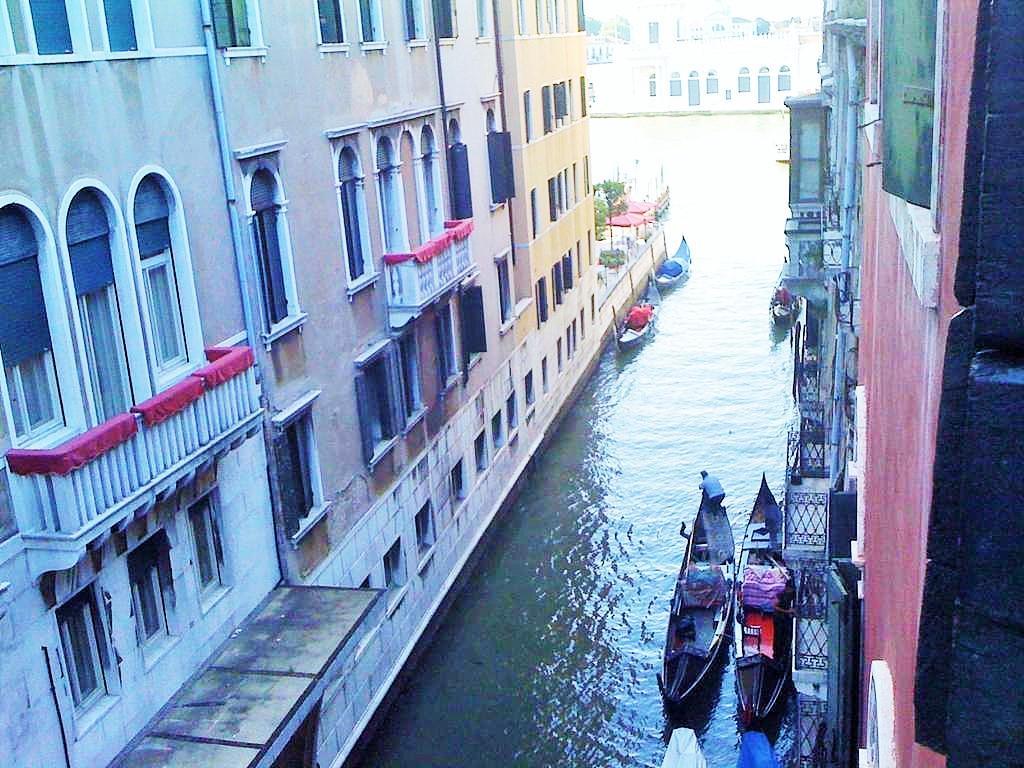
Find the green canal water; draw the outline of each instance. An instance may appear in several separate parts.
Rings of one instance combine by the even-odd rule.
[[[699,470],[706,468],[721,478],[738,538],[764,470],[777,493],[783,489],[786,431],[791,419],[789,341],[772,333],[767,304],[785,257],[783,229],[787,211],[787,166],[776,162],[776,144],[786,141],[786,119],[780,115],[734,116],[592,120],[591,170],[595,181],[622,173],[656,174],[662,166],[673,197],[668,233],[670,252],[684,231],[693,251],[690,281],[665,296],[656,338],[628,357],[610,347],[510,512],[498,522],[484,555],[362,758],[364,768],[465,768],[489,766],[616,768],[660,765],[671,726],[663,711],[656,680],[672,588],[682,552],[679,521],[692,522],[698,503]],[[727,657],[681,723],[696,729],[711,768],[735,765],[739,742],[732,660]],[[782,721],[776,750],[786,754],[792,741],[791,717]]]

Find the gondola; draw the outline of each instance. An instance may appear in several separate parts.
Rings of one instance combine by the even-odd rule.
[[[732,628],[733,593],[735,584],[734,561],[735,548],[731,525],[725,510],[721,505],[709,502],[703,494],[702,500],[687,543],[672,601],[663,656],[663,666],[659,682],[666,705],[677,706],[695,690],[715,661]]]
[[[765,511],[777,503],[763,475],[762,482],[747,525],[738,563],[734,611],[735,619],[734,638],[736,661],[736,682],[741,720],[745,726],[752,726],[772,713],[781,702],[790,671],[792,629],[793,577],[777,550],[772,550],[769,531],[765,526]]]
[[[630,323],[629,312],[618,330],[618,342],[620,349],[627,350],[637,347],[654,335],[657,316],[660,309],[661,298],[654,280],[650,280],[644,298],[631,308],[630,312],[637,308],[644,308],[649,309],[649,314],[646,322],[641,326],[636,326]]]
[[[784,303],[773,300],[771,304],[771,314],[774,321],[780,323],[788,322],[793,319],[796,313],[796,302]]]
[[[671,288],[683,281],[688,277],[690,269],[690,249],[684,236],[674,255],[664,261],[655,274],[655,281],[658,287],[662,289]]]
[[[662,768],[707,768],[707,763],[704,757],[694,731],[688,728],[677,728],[672,732],[667,751],[662,764]]]

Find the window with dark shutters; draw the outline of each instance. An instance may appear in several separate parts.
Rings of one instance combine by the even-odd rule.
[[[510,132],[492,132],[487,135],[492,202],[497,204],[515,197],[514,175],[511,136]]]
[[[0,351],[5,366],[9,367],[50,351],[52,347],[39,267],[37,243],[32,225],[21,208],[11,205],[0,209],[0,306],[4,307],[0,315]]]
[[[169,208],[166,195],[154,175],[149,175],[139,184],[133,207],[136,232],[140,253],[143,258],[161,253],[172,246],[169,228]]]
[[[473,214],[469,164],[467,147],[464,143],[456,142],[449,147],[449,163],[451,194],[451,204],[453,219],[467,219],[472,218]]]
[[[581,110],[581,115],[586,118],[587,114],[587,93],[586,78],[583,76],[580,77],[580,86]]]
[[[461,334],[462,338],[463,354],[465,356],[487,352],[485,315],[482,288],[476,285],[465,288],[461,293],[460,299]]]
[[[564,286],[562,276],[562,268],[561,261],[552,266],[551,274],[554,303],[555,306],[563,304],[563,298]]]
[[[553,129],[554,117],[554,112],[552,100],[552,90],[551,86],[547,85],[542,87],[542,105],[543,127],[544,134],[551,133]]]
[[[298,532],[300,520],[307,516],[313,505],[313,497],[309,469],[309,459],[303,426],[308,414],[292,422],[281,430],[275,441],[275,452],[278,488],[286,535],[291,536]]]
[[[76,195],[68,211],[66,225],[67,240],[76,295],[80,296],[91,293],[114,283],[114,275],[111,255],[108,219],[102,203],[92,190],[84,190]]]
[[[212,12],[216,44],[218,48],[247,47],[251,45],[251,34],[248,21],[247,0],[212,0]]]
[[[556,178],[553,177],[548,179],[549,218],[552,223],[558,220],[558,195],[557,182]]]
[[[584,5],[584,0],[577,0],[577,31],[582,32],[586,31],[586,19]]]
[[[108,34],[109,50],[114,51],[130,51],[137,50],[137,44],[131,0],[104,0],[104,12]]]
[[[64,54],[73,52],[73,47],[66,7],[66,0],[29,0],[33,28],[36,41],[37,52],[42,55]]]
[[[321,42],[325,44],[340,43],[344,42],[342,15],[340,0],[318,0],[319,19],[321,35]]]
[[[548,320],[548,299],[547,282],[545,277],[540,277],[537,282],[536,287],[537,315],[538,319],[538,327]]]
[[[453,9],[451,0],[433,0],[433,15],[436,34],[438,38],[451,38],[455,37],[455,29]]]
[[[560,82],[554,85],[554,109],[556,118],[564,118],[568,113],[567,87],[565,82]]]
[[[573,272],[572,255],[571,252],[562,257],[562,268],[564,289],[569,292],[573,287]]]
[[[882,185],[885,190],[918,206],[931,207],[936,29],[936,0],[893,0],[883,3],[883,50],[889,53],[882,57],[882,86],[881,113],[883,133]]]
[[[278,233],[279,206],[276,202],[276,181],[269,171],[262,169],[253,174],[251,189],[251,204],[254,212],[253,223],[253,235],[260,275],[265,310],[271,326],[288,317],[288,305]]]

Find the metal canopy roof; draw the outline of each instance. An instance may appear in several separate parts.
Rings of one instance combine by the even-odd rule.
[[[366,629],[365,620],[384,592],[380,590],[293,586],[284,586],[274,589],[267,598],[226,641],[196,676],[189,680],[112,765],[121,768],[182,768],[201,765],[205,768],[254,768],[271,764],[319,700],[327,683],[340,673],[347,646],[358,642],[357,630]]]

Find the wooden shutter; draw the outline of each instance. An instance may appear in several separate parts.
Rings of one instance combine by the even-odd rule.
[[[557,205],[557,200],[558,196],[556,182],[556,178],[549,178],[548,183],[549,216],[549,220],[554,223],[558,218]]]
[[[234,40],[233,27],[231,17],[231,0],[212,0],[211,5],[215,37],[215,41],[218,48],[229,48],[235,45]]]
[[[276,473],[281,510],[286,536],[292,536],[298,531],[300,519],[306,515],[308,508],[304,508],[305,500],[305,489],[300,475],[302,471],[302,460],[298,452],[299,447],[294,435],[294,425],[278,432],[274,440],[274,451],[276,462]]]
[[[548,303],[546,278],[542,277],[538,280],[536,287],[536,294],[538,317],[538,328],[541,323],[548,321]]]
[[[451,2],[451,0],[433,0],[433,13],[435,33],[438,38],[450,38],[454,37],[454,23]]]
[[[487,352],[485,316],[482,287],[474,285],[462,290],[460,302],[460,309],[462,340],[464,355]]]
[[[360,437],[364,461],[368,464],[372,463],[374,444],[373,437],[369,387],[366,376],[362,371],[356,374],[355,381],[356,399],[360,430]]]
[[[66,0],[31,0],[29,2],[38,53],[44,55],[69,53],[73,52],[73,47],[65,4]]]
[[[250,193],[251,206],[254,211],[259,211],[270,208],[276,207],[276,181],[271,173],[262,169],[253,174]]]
[[[392,342],[386,351],[385,366],[389,394],[388,401],[391,418],[397,433],[406,427],[406,413],[404,405],[404,397],[400,367],[398,346],[397,342]]]
[[[458,142],[449,147],[449,166],[451,189],[452,214],[454,219],[470,219],[473,215],[470,176],[467,147],[464,143]]]
[[[496,203],[505,202],[515,196],[513,160],[511,141],[511,134],[507,132],[492,132],[487,135],[492,202]]]
[[[137,50],[137,44],[131,0],[104,0],[104,8],[108,37],[110,51],[130,51]]]
[[[883,138],[883,189],[918,206],[930,207],[931,194],[936,30],[936,0],[887,0],[883,5],[882,104]]]
[[[565,290],[571,290],[573,287],[573,275],[572,256],[570,252],[562,258],[563,280]]]
[[[287,296],[278,233],[278,218],[276,209],[267,209],[258,213],[255,234],[259,242],[261,272],[267,301],[267,308],[272,323],[278,322],[288,316]]]
[[[554,85],[554,106],[556,118],[564,118],[568,113],[568,109],[567,90],[565,82],[561,82]]]
[[[231,0],[231,12],[234,46],[241,47],[247,47],[251,45],[251,35],[248,20],[247,4],[248,0]]]
[[[33,229],[25,214],[15,205],[0,209],[0,308],[0,351],[5,365],[11,366],[36,356],[52,348],[37,256],[37,246]]]
[[[551,86],[542,86],[542,99],[543,129],[545,134],[550,133],[553,129],[553,106],[552,101]]]

